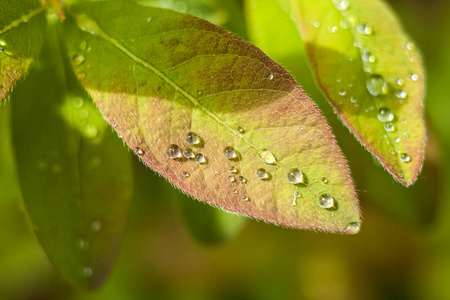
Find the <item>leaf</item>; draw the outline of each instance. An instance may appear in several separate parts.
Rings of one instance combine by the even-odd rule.
[[[374,154],[391,174],[403,184],[410,185],[415,181],[422,166],[424,142],[424,126],[422,116],[422,101],[424,90],[424,76],[419,53],[410,39],[403,31],[398,21],[387,5],[380,1],[336,0],[321,0],[317,1],[295,1],[299,18],[299,27],[305,42],[310,62],[319,84],[343,121],[366,148]]]
[[[24,201],[34,227],[35,232],[46,253],[65,278],[74,285],[83,288],[96,288],[104,281],[117,257],[122,237],[124,233],[131,200],[133,180],[130,156],[99,113],[92,102],[79,87],[75,78],[68,73],[64,79],[64,69],[57,49],[55,29],[52,29],[53,39],[45,48],[45,53],[42,57],[43,68],[34,70],[24,83],[17,88],[12,96],[16,100],[13,109],[13,134]]]
[[[346,162],[337,146],[331,131],[316,107],[298,86],[289,74],[255,47],[203,20],[170,11],[111,1],[84,3],[71,9],[65,26],[69,56],[74,58],[73,65],[78,78],[94,100],[104,116],[143,161],[187,194],[230,211],[285,226],[339,232],[356,233],[359,229],[360,218],[357,200]],[[297,180],[305,183],[292,184],[286,178],[293,168]],[[336,206],[325,209],[318,204],[322,200],[322,206]]]
[[[183,219],[187,228],[193,237],[199,242],[205,245],[216,245],[226,241],[236,236],[244,227],[246,219],[243,218],[237,215],[225,212],[217,208],[206,205],[202,202],[194,201],[185,195],[179,194],[177,198]]]
[[[0,8],[0,102],[4,100],[8,96],[16,82],[26,75],[30,66],[41,49],[44,38],[44,34],[46,22],[45,15],[45,8],[39,0],[23,0],[19,1],[2,1]]]

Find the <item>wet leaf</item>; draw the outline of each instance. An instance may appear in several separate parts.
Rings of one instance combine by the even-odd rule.
[[[398,20],[387,5],[380,1],[344,0],[320,0],[318,1],[296,1],[299,24],[307,49],[310,62],[319,84],[343,121],[367,149],[373,153],[393,176],[405,185],[410,185],[415,181],[422,165],[424,142],[424,126],[422,116],[422,101],[424,90],[424,76],[420,56],[413,42],[404,32]]]
[[[96,288],[104,281],[117,257],[126,224],[130,204],[133,180],[130,156],[116,135],[109,127],[92,102],[79,87],[75,78],[64,73],[57,44],[52,43],[44,49],[46,54],[42,56],[42,63],[45,67],[34,71],[13,93],[13,134],[21,186],[26,207],[41,245],[51,260],[66,279],[74,285],[83,288]]]
[[[83,3],[71,9],[65,28],[68,38],[69,56],[74,58],[73,65],[78,78],[93,98],[105,117],[127,143],[144,162],[185,192],[199,199],[233,212],[285,226],[339,232],[356,233],[359,229],[360,218],[357,200],[346,162],[337,146],[331,131],[318,110],[286,71],[253,46],[209,23],[191,16],[156,8],[149,8],[117,2]],[[78,59],[82,55],[82,64]]]
[[[26,75],[34,59],[38,54],[42,46],[46,21],[45,16],[45,8],[39,0],[25,0],[21,1],[2,1],[0,8],[0,103],[8,96],[16,82]]]

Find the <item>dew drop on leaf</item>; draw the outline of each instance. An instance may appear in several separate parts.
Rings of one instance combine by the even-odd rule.
[[[178,145],[173,144],[169,146],[167,150],[167,155],[170,157],[168,158],[175,159],[180,158],[182,155],[181,150]]]
[[[334,0],[336,1],[332,1],[334,2],[335,6],[338,10],[343,11],[347,10],[349,8],[350,4],[348,0]]]
[[[184,171],[183,170],[182,175],[183,177],[188,178],[190,175],[188,172]]]
[[[403,162],[407,163],[411,161],[411,157],[406,153],[402,153],[400,156],[400,160]]]
[[[226,148],[225,146],[223,153],[226,158],[230,160],[233,160],[237,158],[238,157],[238,153],[237,152],[233,147],[227,146]]]
[[[339,92],[338,92],[340,96],[345,96],[346,95],[346,91],[344,90],[339,90]]]
[[[335,203],[335,201],[333,197],[328,194],[322,194],[319,198],[319,206],[323,208],[328,209],[334,207]]]
[[[202,164],[203,164],[207,163],[207,159],[206,158],[202,153],[199,153],[195,155],[194,159],[197,163]]]
[[[235,189],[233,190],[232,191],[233,194],[238,194],[238,190]]]
[[[344,231],[346,233],[353,234],[359,232],[360,228],[360,224],[357,222],[352,222],[348,224]]]
[[[79,49],[82,50],[86,50],[87,48],[87,42],[86,41],[82,41],[79,46]]]
[[[400,143],[401,141],[401,139],[397,137],[395,140],[396,143]]]
[[[363,35],[371,35],[373,32],[373,30],[371,26],[367,24],[363,23],[359,23],[358,25],[357,23],[357,29],[358,33],[362,34]]]
[[[404,84],[404,79],[400,78],[396,78],[394,81],[397,86],[403,86]]]
[[[229,176],[228,179],[228,181],[232,183],[236,181],[236,178],[233,176]]]
[[[256,172],[257,177],[262,180],[266,180],[269,179],[270,176],[268,172],[266,172],[268,171],[262,168],[259,168]]]
[[[82,270],[82,274],[83,276],[88,278],[92,276],[93,273],[92,268],[88,267],[83,267]]]
[[[92,231],[97,233],[98,232],[101,230],[102,225],[100,221],[98,220],[96,220],[92,222],[90,227]]]
[[[272,80],[274,77],[273,73],[272,75],[271,73],[268,77],[269,80]]]
[[[85,58],[82,54],[78,54],[78,53],[74,55],[72,59],[73,63],[77,66],[78,66],[84,63],[85,59]]]
[[[382,76],[378,75],[373,75],[375,76],[371,76],[366,82],[366,85],[367,89],[371,95],[376,96],[382,95],[386,95],[389,91],[387,82],[386,81]]]
[[[183,156],[188,159],[193,159],[195,157],[195,153],[194,152],[191,148],[188,148],[183,151]]]
[[[198,135],[194,132],[189,132],[187,135],[186,142],[190,145],[196,145],[200,143],[200,139]]]
[[[140,156],[144,155],[145,153],[140,147],[136,147],[135,149],[135,153]]]
[[[326,184],[328,183],[328,179],[324,177],[323,178],[322,176],[321,181]]]
[[[401,99],[405,99],[407,96],[407,92],[403,90],[396,90],[395,94],[397,98]]]
[[[393,121],[394,119],[394,115],[389,109],[385,108],[381,108],[377,116],[380,121],[384,123]]]
[[[419,77],[418,75],[414,73],[410,73],[408,76],[408,77],[410,80],[416,82],[414,81],[418,81]]]
[[[247,183],[247,179],[245,177],[241,176],[238,177],[238,182],[243,183],[243,184]]]
[[[276,157],[275,156],[271,151],[267,150],[264,149],[260,154],[260,158],[263,159],[261,160],[267,164],[274,165],[277,163]]]
[[[239,170],[235,167],[233,166],[229,168],[229,172],[233,174],[235,174],[239,173]]]
[[[238,132],[242,134],[246,132],[245,131],[241,126],[238,126],[237,129]]]
[[[396,128],[394,124],[392,123],[387,123],[384,125],[385,131],[390,132],[395,132],[396,130]]]
[[[302,171],[296,168],[292,169],[287,173],[287,178],[290,183],[294,184],[305,183],[305,179],[306,179]]]
[[[87,75],[86,74],[85,72],[82,72],[77,74],[77,79],[81,81],[85,79]]]
[[[313,27],[317,29],[318,28],[319,28],[321,24],[320,23],[319,21],[313,21],[311,22],[313,26]]]
[[[328,28],[330,33],[337,33],[338,29],[338,27],[336,26],[329,26],[329,28]]]
[[[242,198],[242,200],[247,202],[248,201],[250,200],[249,197],[245,196]]]

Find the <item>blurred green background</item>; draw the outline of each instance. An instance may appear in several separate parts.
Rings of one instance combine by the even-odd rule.
[[[297,31],[283,0],[250,0],[246,2],[235,0],[133,0],[140,3],[174,9],[207,19],[254,43],[288,70],[320,107],[332,127],[338,142],[349,162],[359,195],[364,220],[361,232],[355,236],[347,236],[287,229],[230,215],[190,199],[174,189],[166,180],[154,174],[134,157],[135,189],[129,224],[118,262],[106,284],[96,292],[85,292],[74,289],[60,277],[49,261],[32,232],[29,220],[23,208],[10,141],[10,102],[0,106],[0,299],[259,299],[450,299],[450,155],[450,103],[447,93],[450,80],[450,2],[446,0],[394,0],[388,1],[401,19],[406,30],[422,51],[427,77],[425,109],[428,131],[428,141],[424,168],[415,185],[408,189],[395,182],[343,126],[317,88],[307,66],[301,41],[288,37]]]

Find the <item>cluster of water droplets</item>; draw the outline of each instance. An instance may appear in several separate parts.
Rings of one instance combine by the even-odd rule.
[[[82,41],[79,46],[78,48],[78,52],[75,53],[72,57],[72,61],[73,65],[77,68],[77,70],[85,63],[86,59],[86,58],[85,54],[90,52],[91,50],[86,41]],[[78,80],[83,81],[86,77],[86,72],[82,71],[78,71],[76,75]]]

